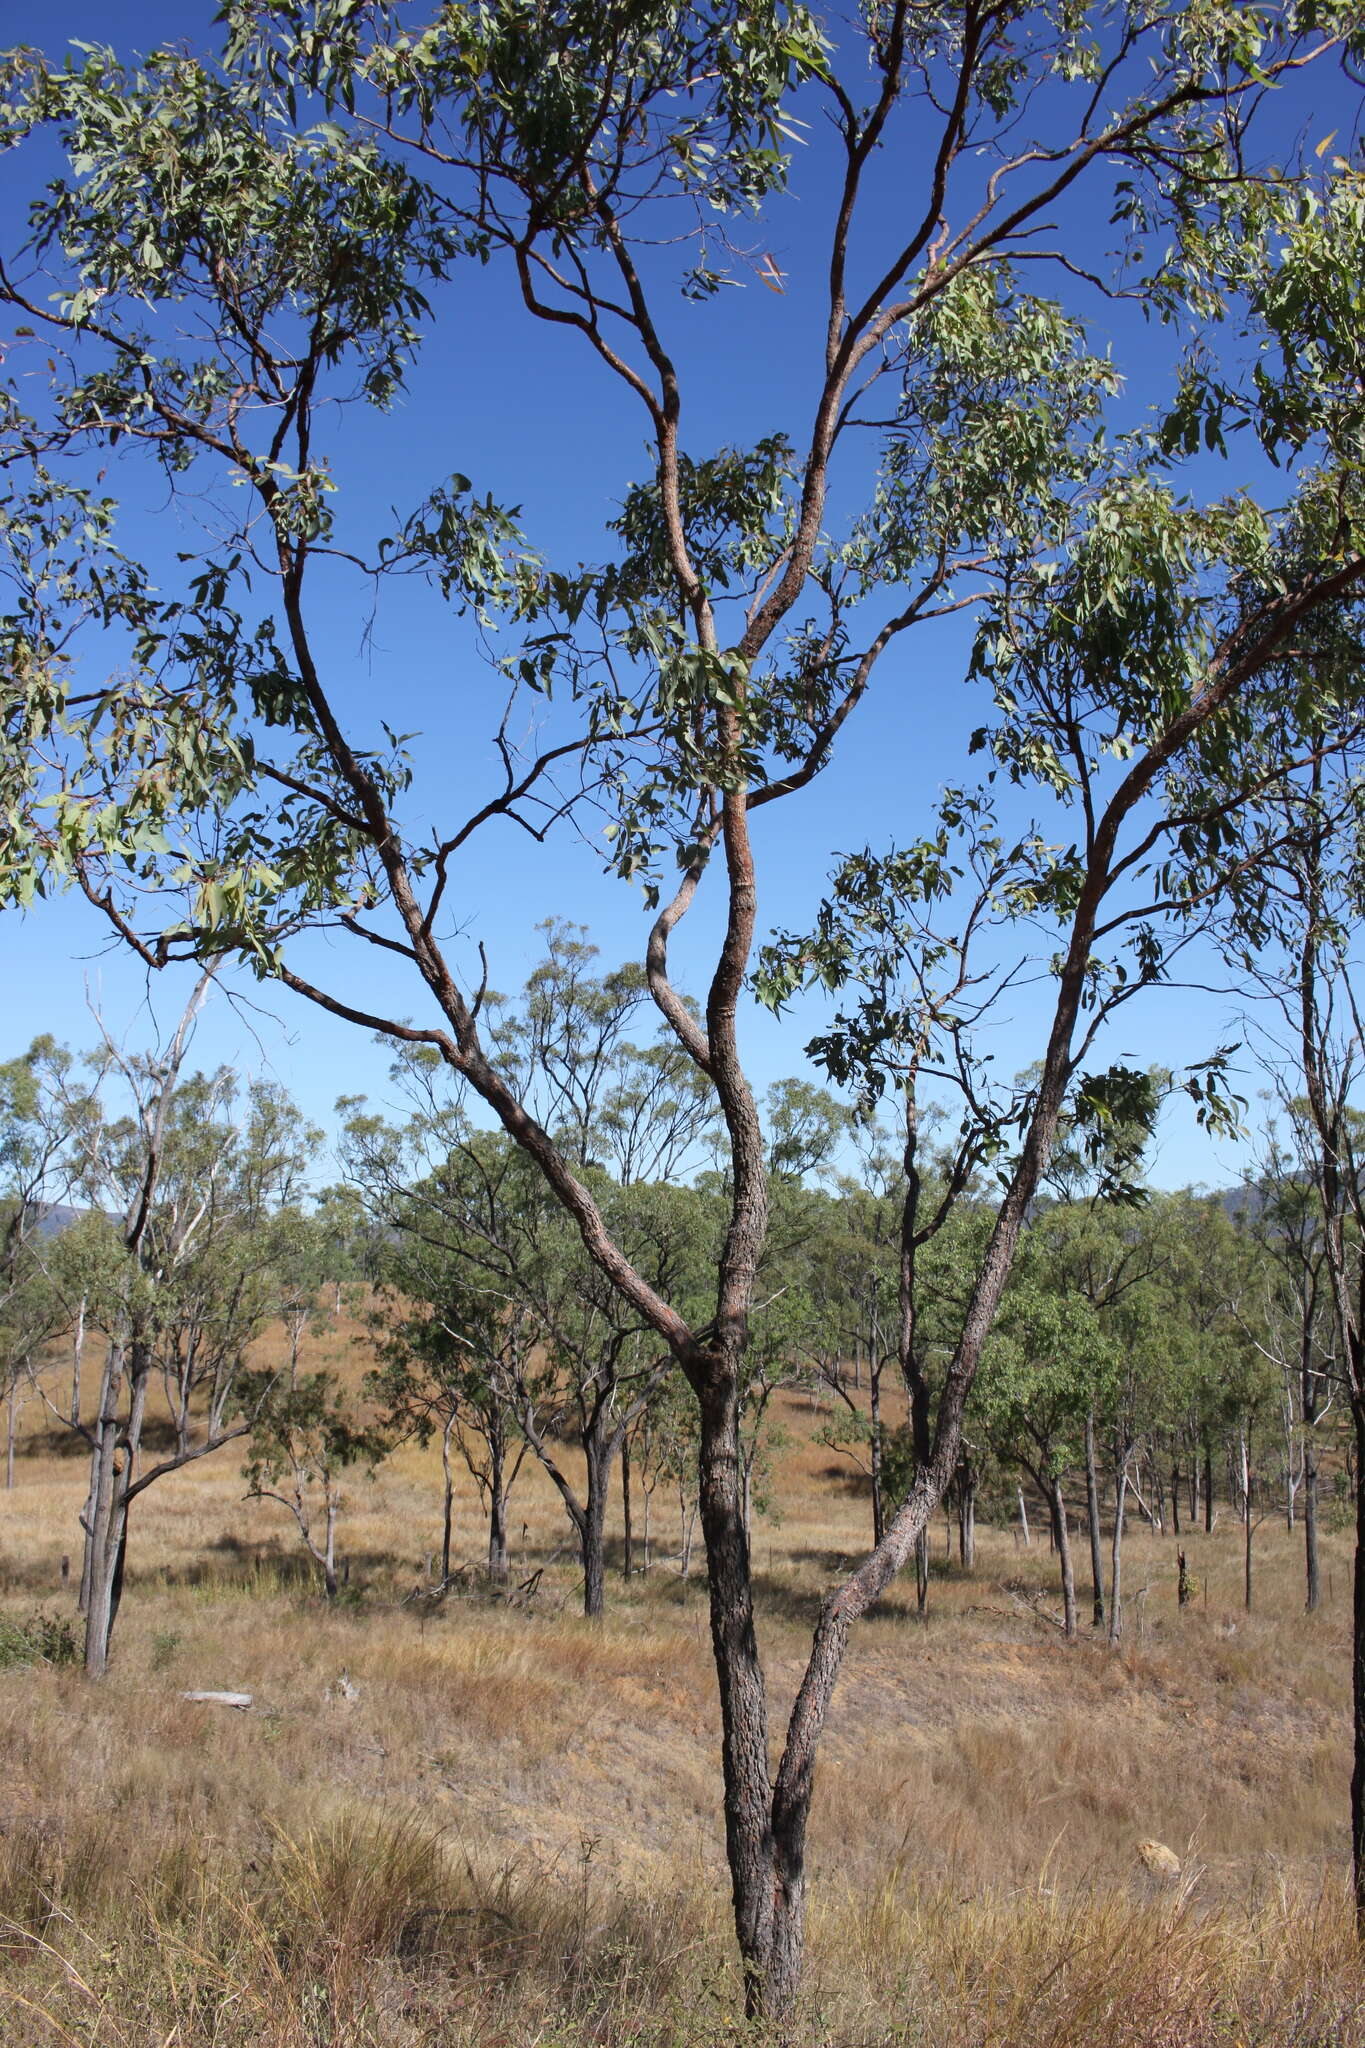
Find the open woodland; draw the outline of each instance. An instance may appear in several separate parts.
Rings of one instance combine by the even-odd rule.
[[[736,2037],[724,1861],[712,1791],[717,1730],[703,1585],[679,1578],[677,1508],[657,1503],[651,1571],[622,1579],[619,1495],[614,1499],[606,1620],[587,1624],[561,1503],[533,1471],[518,1488],[508,1592],[468,1571],[444,1600],[430,1597],[428,1567],[440,1533],[440,1458],[408,1447],[347,1487],[342,1542],[350,1583],[333,1604],[280,1514],[249,1503],[231,1449],[168,1480],[145,1501],[114,1664],[96,1689],[75,1670],[36,1663],[0,1672],[5,1788],[0,1874],[5,2042],[408,2048],[408,2044],[703,2044]],[[1081,2045],[1346,2044],[1365,2040],[1365,1993],[1349,1903],[1349,1535],[1324,1532],[1324,1605],[1303,1615],[1301,1535],[1272,1514],[1257,1530],[1257,1604],[1244,1612],[1240,1525],[1221,1497],[1214,1532],[1183,1537],[1197,1592],[1177,1608],[1176,1539],[1133,1521],[1127,1556],[1131,1607],[1118,1651],[1088,1627],[1068,1646],[1040,1502],[1028,1549],[1013,1517],[979,1523],[975,1571],[947,1562],[944,1519],[935,1526],[928,1613],[917,1619],[913,1580],[892,1590],[861,1631],[840,1687],[812,1823],[816,1885],[804,2043]],[[822,1586],[866,1542],[867,1492],[816,1438],[830,1411],[793,1392],[778,1403],[786,1438],[754,1544],[761,1633],[779,1702],[795,1686]],[[84,1463],[28,1433],[25,1405],[13,1489],[0,1495],[4,1613],[70,1615],[60,1573],[84,1495]],[[358,1384],[367,1341],[348,1313],[305,1338],[305,1362]],[[467,1475],[458,1502],[456,1561],[481,1566],[484,1524]],[[1176,1851],[1179,1877],[1148,1872],[1137,1845],[1153,1838]],[[186,1703],[187,1689],[251,1692],[250,1711]]]
[[[155,1044],[100,1016],[81,1045],[33,1015],[0,1066],[0,1326],[5,1404],[5,2025],[72,2044],[708,2041],[1272,2044],[1359,2039],[1365,1882],[1365,35],[1359,0],[478,0],[229,0],[152,48],[12,48],[0,63],[0,621],[0,907],[74,922],[158,990]],[[285,1083],[199,1069],[196,1019],[225,1000],[249,1032],[262,994],[295,1029],[383,1045],[385,1098],[336,1104],[336,1186]],[[1213,1198],[1154,1192],[1156,1145],[1172,1120],[1248,1138],[1243,1188]]]

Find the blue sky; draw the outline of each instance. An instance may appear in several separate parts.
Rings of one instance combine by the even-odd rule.
[[[393,413],[353,417],[342,434],[339,473],[348,502],[407,510],[442,476],[457,469],[521,511],[526,531],[548,558],[571,562],[592,555],[628,481],[644,472],[645,420],[586,354],[518,314],[505,275],[471,266]],[[966,776],[965,737],[987,708],[961,681],[970,629],[957,621],[915,637],[882,675],[877,703],[855,722],[830,769],[793,804],[772,806],[755,821],[765,925],[807,925],[832,853],[916,834],[942,782]],[[822,257],[813,232],[828,155],[814,130],[791,195],[750,238],[756,251],[772,250],[787,285],[781,296],[753,282],[702,308],[668,301],[669,341],[683,367],[685,443],[697,453],[785,428],[799,439],[816,386]],[[367,644],[362,606],[340,599],[323,641],[338,693],[358,722],[383,716],[420,733],[421,800],[444,817],[477,803],[492,771],[493,694],[465,635],[433,603],[406,592],[383,611]],[[587,924],[607,964],[641,953],[646,925],[640,896],[602,874],[592,846],[564,835],[544,850],[502,824],[478,844],[451,900],[454,918],[489,950],[495,986],[513,989],[540,955],[535,924],[550,916]],[[0,960],[9,990],[2,1056],[45,1029],[77,1047],[94,1040],[86,992],[101,1004],[109,1027],[137,1042],[148,999],[165,1022],[181,998],[106,946],[102,926],[80,901],[67,898],[0,926]],[[277,989],[244,982],[237,1005],[219,996],[201,1023],[195,1056],[270,1071],[324,1124],[337,1094],[385,1095],[386,1050]],[[68,38],[111,43],[122,52],[208,35],[211,6],[6,2],[0,36],[56,50]],[[1130,1008],[1105,1053],[1141,1064],[1194,1059],[1236,1030],[1234,995],[1165,990]],[[1124,409],[1130,416],[1153,398],[1165,349],[1132,308],[1076,299],[1129,378]],[[1245,1163],[1234,1148],[1214,1152],[1185,1113],[1171,1113],[1153,1175],[1162,1184],[1235,1179]],[[745,1050],[759,1084],[802,1068],[801,1045],[821,1019],[814,1008],[777,1021],[755,1007],[744,1021]],[[910,134],[879,162],[870,233],[894,228],[919,152]],[[174,551],[176,515],[155,487],[118,478],[140,546]],[[360,965],[362,999],[422,1018],[421,994],[368,951]],[[1360,110],[1340,83],[1287,109],[1282,125],[1350,128]],[[705,903],[685,924],[675,949],[681,979],[699,994],[716,927]],[[998,1034],[998,1063],[1021,1067],[1037,1053],[1038,996],[1022,998]],[[1102,208],[1075,207],[1060,227],[1069,254],[1103,251],[1113,239]],[[304,956],[322,979],[357,978],[351,941],[312,939]],[[11,180],[0,210],[10,240],[27,177]],[[1207,473],[1200,480],[1216,491],[1242,478]]]

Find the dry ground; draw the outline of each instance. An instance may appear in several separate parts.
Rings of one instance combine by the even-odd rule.
[[[154,1488],[140,1501],[113,1672],[99,1688],[55,1666],[0,1671],[0,2042],[177,2048],[433,2048],[440,2044],[708,2043],[732,2037],[734,2002],[716,1780],[716,1717],[703,1588],[677,1576],[677,1512],[656,1496],[654,1570],[610,1585],[605,1627],[576,1619],[577,1575],[565,1550],[520,1607],[473,1590],[435,1605],[418,1594],[440,1521],[437,1458],[408,1448],[349,1491],[342,1536],[351,1585],[334,1611],[320,1600],[281,1510],[246,1502],[231,1449]],[[1298,1540],[1268,1521],[1258,1533],[1257,1612],[1242,1612],[1238,1532],[1231,1525],[1185,1540],[1198,1598],[1177,1611],[1174,1543],[1133,1528],[1125,1563],[1131,1602],[1122,1652],[1060,1640],[1048,1546],[986,1527],[973,1577],[944,1564],[941,1524],[927,1624],[901,1588],[857,1635],[826,1740],[813,1825],[812,1971],[802,2042],[965,2048],[1365,2044],[1365,1986],[1345,1914],[1349,1572],[1345,1536],[1329,1535],[1327,1608],[1302,1616]],[[820,1418],[789,1399],[772,1518],[755,1532],[763,1643],[772,1671],[775,1740],[823,1587],[866,1536],[867,1502],[813,1435]],[[61,1555],[76,1559],[82,1462],[28,1437],[0,1509],[0,1610],[71,1612]],[[557,1498],[529,1466],[512,1503],[518,1580],[555,1557],[566,1531]],[[1175,1849],[1182,1877],[1160,1882],[1136,1854],[1146,1837]],[[187,1704],[197,1687],[251,1691],[249,1714]],[[475,1559],[481,1532],[466,1483],[458,1552]],[[345,1349],[342,1328],[311,1341],[319,1356]]]

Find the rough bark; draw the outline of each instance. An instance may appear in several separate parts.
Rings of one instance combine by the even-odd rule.
[[[1127,1462],[1124,1458],[1121,1462],[1117,1480],[1115,1514],[1111,1550],[1110,1604],[1108,1639],[1112,1647],[1120,1641],[1122,1623],[1122,1550],[1125,1527],[1125,1503],[1128,1478]]]
[[[450,1581],[452,1556],[454,1487],[451,1454],[451,1442],[458,1419],[456,1411],[452,1409],[442,1434],[442,1462],[443,1484],[442,1557],[441,1577],[443,1586]]]
[[[1310,1429],[1305,1438],[1303,1484],[1303,1516],[1305,1547],[1306,1587],[1306,1610],[1311,1613],[1319,1607],[1321,1596],[1320,1567],[1318,1537],[1318,1470],[1315,1440]]]
[[[506,1582],[509,1570],[509,1552],[507,1526],[507,1505],[508,1483],[506,1471],[506,1448],[503,1430],[500,1424],[489,1431],[487,1439],[488,1455],[487,1489],[488,1511],[488,1546],[487,1559],[490,1578],[497,1583]]]
[[[1355,1546],[1353,1576],[1352,1700],[1353,1716],[1353,1763],[1350,1789],[1354,1906],[1358,1939],[1365,1943],[1365,1401],[1356,1385],[1351,1401],[1355,1457]]]
[[[1092,1625],[1098,1629],[1105,1625],[1105,1608],[1101,1518],[1093,1414],[1087,1413],[1085,1428],[1085,1457],[1087,1512],[1092,1578]]]
[[[795,1991],[789,1956],[785,1973],[773,1974],[774,1871],[766,1691],[755,1631],[748,1542],[744,1525],[740,1415],[735,1376],[718,1369],[703,1385],[700,1397],[701,1433],[699,1467],[701,1521],[709,1568],[710,1626],[721,1702],[724,1814],[735,1923],[745,1982],[746,2006],[752,2013],[783,1999],[784,1987]]]
[[[605,1519],[608,1474],[599,1447],[589,1448],[586,1498],[579,1531],[584,1579],[584,1616],[592,1620],[600,1620],[605,1610]]]

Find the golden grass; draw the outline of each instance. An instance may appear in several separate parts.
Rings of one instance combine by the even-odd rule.
[[[140,1501],[113,1671],[97,1688],[67,1669],[0,1670],[0,2043],[173,2048],[493,2048],[493,2044],[699,2044],[732,2038],[735,1998],[716,1781],[717,1726],[703,1588],[678,1579],[676,1509],[656,1494],[654,1572],[611,1583],[604,1627],[577,1619],[578,1579],[557,1497],[530,1468],[512,1503],[516,1576],[548,1566],[528,1606],[510,1607],[478,1588],[436,1606],[414,1598],[439,1529],[436,1456],[408,1449],[349,1491],[340,1546],[353,1563],[348,1599],[328,1611],[278,1512],[245,1503],[231,1450],[155,1487]],[[1010,1529],[983,1529],[976,1575],[945,1569],[940,1523],[928,1623],[899,1586],[856,1637],[828,1730],[813,1816],[811,1962],[801,2042],[851,2048],[1139,2048],[1365,2045],[1365,1983],[1345,1907],[1349,1581],[1345,1536],[1327,1537],[1330,1600],[1314,1619],[1301,1615],[1299,1542],[1270,1522],[1258,1534],[1257,1612],[1242,1613],[1237,1530],[1186,1538],[1200,1597],[1177,1611],[1174,1543],[1134,1526],[1125,1563],[1132,1598],[1122,1651],[1061,1642],[1047,1542],[1023,1549]],[[808,1405],[792,1399],[776,1491],[781,1518],[759,1524],[754,1547],[777,1738],[828,1570],[866,1540],[867,1505],[817,1443]],[[13,1492],[0,1495],[0,1607],[70,1611],[59,1560],[76,1552],[81,1462],[26,1443]],[[1164,1888],[1136,1857],[1145,1836],[1175,1849],[1183,1876]],[[192,1687],[251,1690],[248,1715],[184,1702]],[[460,1556],[477,1560],[483,1535],[469,1486],[460,1498]],[[315,1360],[352,1333],[316,1338]]]

